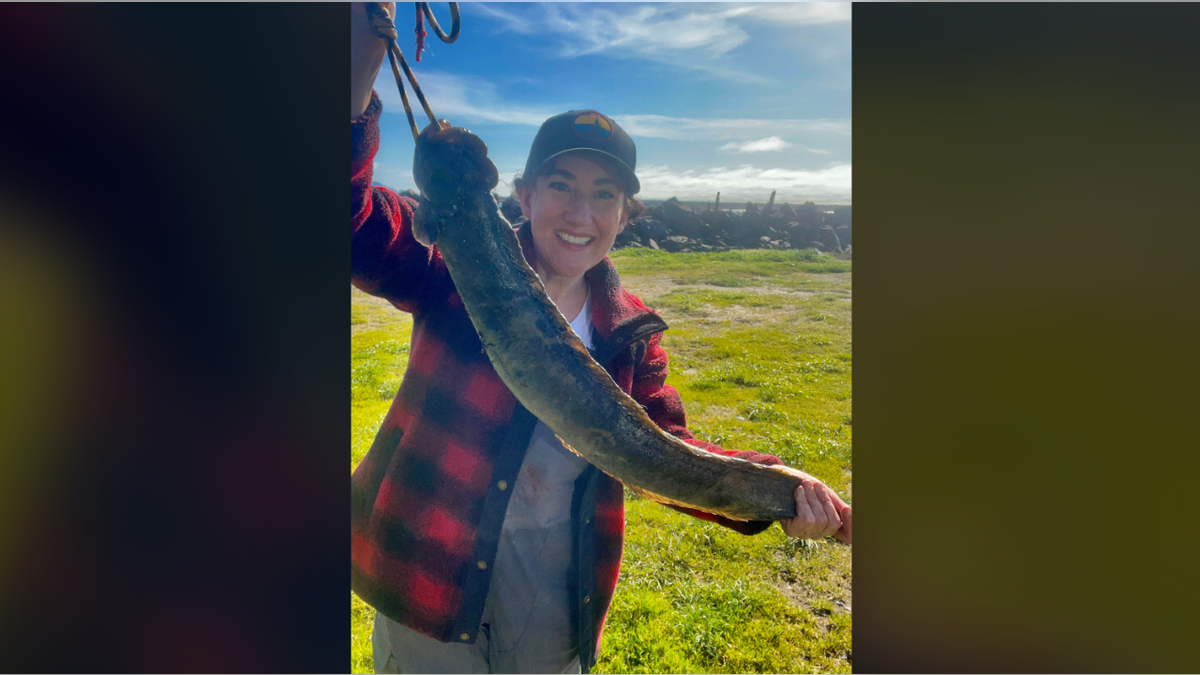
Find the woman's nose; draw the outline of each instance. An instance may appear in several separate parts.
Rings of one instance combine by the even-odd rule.
[[[590,211],[587,199],[579,195],[574,195],[564,215],[568,222],[580,224],[586,224],[590,219]]]

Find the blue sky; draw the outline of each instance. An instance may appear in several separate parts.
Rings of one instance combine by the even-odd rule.
[[[720,189],[722,202],[765,202],[772,190],[778,190],[777,201],[851,204],[851,27],[849,3],[778,3],[756,4],[698,3],[461,3],[462,33],[457,42],[445,45],[430,33],[421,63],[414,62],[413,4],[399,4],[400,45],[436,115],[481,136],[506,183],[522,170],[533,137],[545,118],[572,109],[595,109],[615,119],[635,140],[643,199],[711,200]],[[375,85],[385,103],[375,180],[398,189],[413,188],[411,169],[413,142],[391,71],[386,62]],[[431,3],[440,22],[449,27],[447,4]],[[420,127],[428,123],[410,91]]]

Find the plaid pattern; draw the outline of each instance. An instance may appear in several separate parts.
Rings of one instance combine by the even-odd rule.
[[[414,316],[410,358],[402,384],[372,446],[352,476],[351,563],[352,588],[367,602],[394,620],[444,642],[475,642],[505,510],[536,421],[513,397],[490,364],[436,247],[426,249],[413,239],[410,226],[415,204],[389,190],[371,187],[371,164],[378,147],[379,100],[375,95],[365,115],[352,123],[352,282],[366,292],[383,297]],[[703,449],[773,465],[779,459],[754,453],[729,451],[695,440],[686,429],[686,417],[677,390],[665,384],[669,360],[659,341],[667,325],[635,296],[625,291],[611,262],[607,258],[584,276],[591,289],[596,356],[620,387],[636,399],[662,429]],[[605,618],[617,584],[623,547],[624,491],[620,483],[590,466],[579,478],[572,505],[579,590],[572,609],[578,619],[583,668],[594,665]],[[770,522],[741,523],[686,509],[677,509],[750,535],[765,530]],[[517,232],[531,264],[534,250],[528,223]]]

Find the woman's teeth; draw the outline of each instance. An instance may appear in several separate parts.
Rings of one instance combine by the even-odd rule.
[[[593,237],[575,237],[560,231],[556,233],[559,238],[569,243],[579,245],[585,245],[591,242]]]

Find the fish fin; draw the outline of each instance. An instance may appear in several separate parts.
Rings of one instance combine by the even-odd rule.
[[[432,209],[428,209],[423,205],[417,211],[412,222],[412,229],[414,238],[420,243],[427,247],[431,246],[436,243],[439,230],[436,219],[432,212]]]
[[[657,494],[626,482],[608,472],[603,472],[620,482],[636,494],[652,501],[666,505],[672,505],[714,514],[731,520],[746,521],[746,518],[738,517],[729,513],[718,510],[706,509]],[[562,445],[570,451],[586,460],[586,456],[576,450],[561,437],[556,434],[555,436]]]
[[[567,449],[571,452],[586,460],[589,459],[581,453],[576,450],[569,444],[559,435],[555,434],[555,438]]]
[[[627,483],[622,483],[635,493],[649,500],[666,505],[670,505],[713,514],[731,520],[746,522],[746,518],[737,516],[720,510],[703,508],[690,504],[665,497]]]

